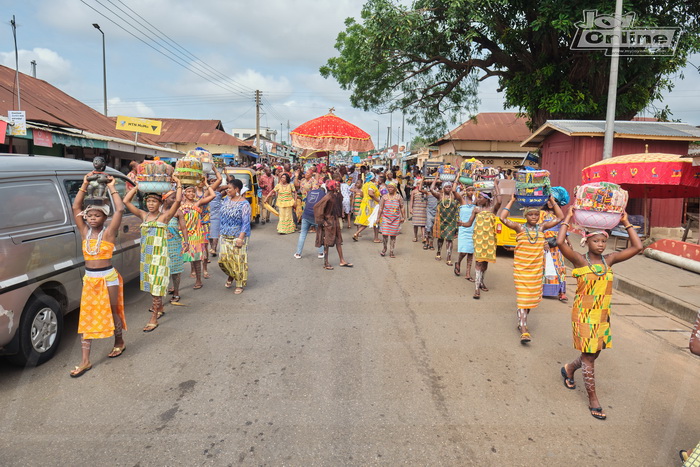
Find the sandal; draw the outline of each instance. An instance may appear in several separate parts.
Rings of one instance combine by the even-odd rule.
[[[572,390],[576,389],[576,384],[573,378],[569,378],[568,375],[566,371],[566,365],[564,365],[561,369],[561,374],[564,380],[564,384],[566,388]]]
[[[465,279],[468,281],[473,283],[474,282],[476,281],[471,277],[469,276],[465,276]]]
[[[209,271],[205,271],[204,273],[203,271],[203,277],[206,279],[210,278],[210,276],[208,272]]]
[[[159,319],[166,314],[163,310],[157,312],[157,319]]]
[[[386,250],[380,252],[380,256],[385,257],[386,255]]]
[[[530,333],[526,332],[521,334],[520,339],[521,344],[523,344],[531,342],[531,337]]]
[[[568,299],[565,294],[561,294],[557,299],[563,303],[568,303]]]
[[[234,294],[241,294],[243,292],[243,288],[241,287],[236,287],[235,292],[234,290]]]
[[[70,372],[70,376],[74,378],[77,378],[81,376],[92,368],[92,364],[83,367],[77,366]]]
[[[125,346],[121,347],[113,347],[112,351],[108,354],[108,358],[116,358],[120,356],[124,353],[125,349]]]
[[[480,293],[477,289],[477,292],[476,290],[473,296],[473,299],[480,299]]]
[[[330,265],[324,265],[324,269],[327,270],[333,270],[334,268]]]
[[[597,419],[602,420],[606,420],[607,416],[603,412],[603,411],[602,407],[599,407],[595,408],[589,407],[589,410],[592,416]]]
[[[158,323],[152,324],[154,323],[149,323],[144,327],[143,332],[151,332],[156,329],[159,325]]]
[[[440,253],[436,254],[435,259],[435,260],[440,261],[441,261],[441,256]]]
[[[227,288],[230,288],[232,285],[234,281],[233,279],[228,279],[225,284],[226,289]]]
[[[489,290],[483,283],[480,285],[480,289],[486,292],[490,291]]]
[[[451,260],[447,260],[449,261],[446,261],[446,265],[451,266],[453,265],[453,262]]]
[[[353,266],[353,264],[351,263],[346,263],[344,264],[340,264],[340,267],[352,268]]]
[[[198,284],[200,285],[196,285],[192,288],[196,290],[198,289],[201,289],[203,286],[203,284]]]
[[[460,263],[455,263],[454,268],[454,272],[455,276],[460,276],[461,272],[461,268]]]
[[[681,450],[679,451],[679,455],[680,457],[682,462],[686,462],[689,458],[689,456],[687,450]]]
[[[429,248],[427,243],[424,243],[423,248],[422,246],[423,250],[428,250],[428,248]]]
[[[394,258],[396,257],[393,251],[391,252],[390,252],[389,256],[390,258]]]
[[[170,299],[170,303],[173,304],[175,304],[180,302],[180,298],[182,298],[178,295],[172,295],[174,296]]]
[[[352,236],[353,241],[358,242],[359,240],[356,234]]]

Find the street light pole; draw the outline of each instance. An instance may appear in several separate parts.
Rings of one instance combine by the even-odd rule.
[[[377,121],[377,127],[378,129],[377,134],[377,138],[376,145],[375,149],[379,150],[380,128],[380,124],[379,120],[375,119],[374,120],[376,123]]]
[[[97,29],[102,34],[103,62],[103,82],[104,104],[104,114],[106,117],[108,112],[107,109],[107,92],[106,69],[106,55],[105,36],[104,32],[100,28],[99,24],[93,22],[93,27]]]

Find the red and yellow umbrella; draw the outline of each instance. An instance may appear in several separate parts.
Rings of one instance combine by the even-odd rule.
[[[700,166],[693,166],[691,159],[683,158],[679,155],[659,153],[643,153],[615,157],[597,162],[583,169],[582,174],[583,183],[602,181],[618,184],[628,191],[631,198],[683,198],[700,196]]]
[[[291,131],[292,144],[296,147],[306,149],[312,149],[320,151],[356,151],[361,152],[368,151],[374,148],[370,135],[354,125],[336,116],[332,112],[328,114],[311,120]]]

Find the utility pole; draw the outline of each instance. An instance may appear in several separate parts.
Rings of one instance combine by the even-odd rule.
[[[612,157],[617,92],[619,59],[621,38],[622,4],[622,0],[616,0],[615,15],[615,21],[613,30],[612,45],[607,107],[604,140],[604,145],[602,159],[608,159]]]
[[[402,112],[402,116],[401,135],[401,143],[406,143],[405,138],[405,114],[406,113]]]
[[[36,68],[37,62],[34,60],[33,60],[30,62],[31,68],[32,77],[36,78]]]
[[[387,146],[390,147],[392,146],[392,141],[393,123],[393,113],[394,112],[390,113],[390,128],[388,142]]]
[[[20,86],[18,58],[17,40],[16,31],[17,27],[16,22],[14,14],[10,23],[12,28],[13,34],[15,51],[16,65],[16,72],[15,76],[17,91],[17,110],[21,110],[21,103]]]
[[[256,114],[256,131],[255,146],[258,151],[260,150],[260,113],[261,91],[257,90],[255,92]]]

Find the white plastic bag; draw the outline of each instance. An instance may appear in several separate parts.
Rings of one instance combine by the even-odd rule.
[[[554,262],[551,252],[547,251],[545,253],[545,269],[544,273],[545,277],[550,278],[554,278],[558,277],[558,275]]]

